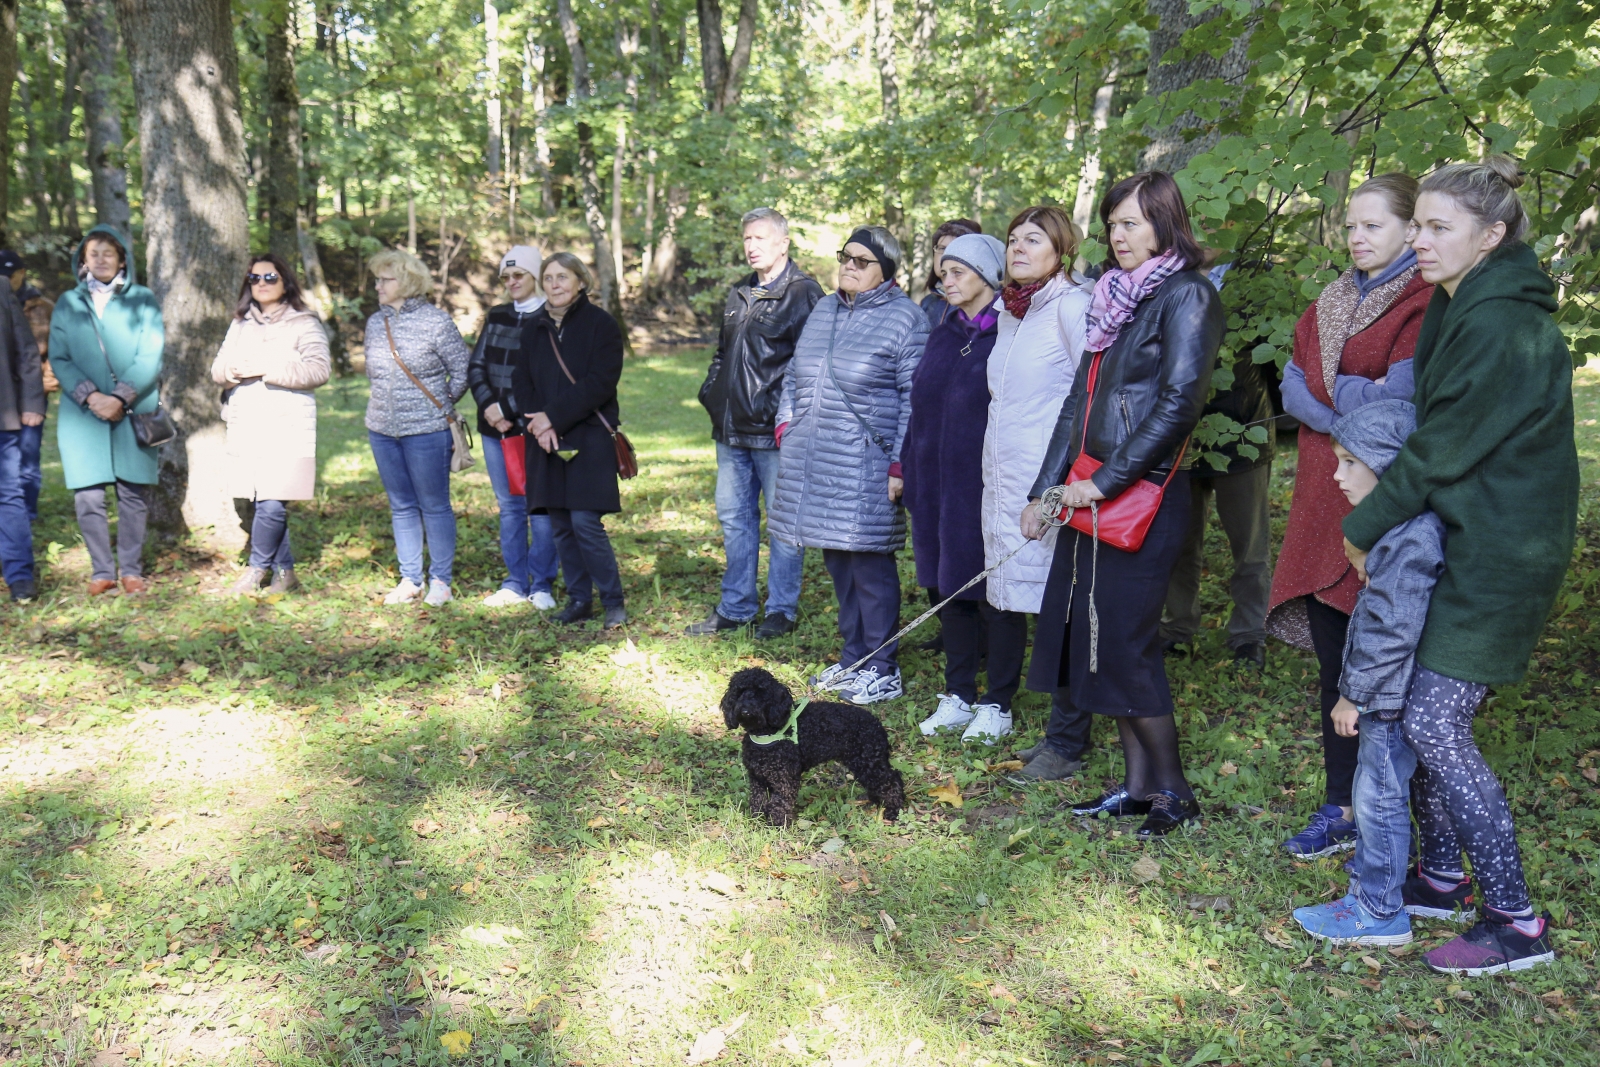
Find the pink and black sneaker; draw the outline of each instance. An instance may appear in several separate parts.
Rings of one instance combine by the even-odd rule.
[[[1554,962],[1555,956],[1548,937],[1549,915],[1540,918],[1538,934],[1531,936],[1519,932],[1509,916],[1486,907],[1482,919],[1469,930],[1446,944],[1424,954],[1423,959],[1435,972],[1475,977],[1509,971],[1518,971]]]
[[[1402,890],[1404,909],[1411,916],[1438,919],[1452,922],[1471,923],[1478,916],[1474,903],[1473,883],[1470,878],[1465,878],[1446,891],[1440,891],[1424,876],[1420,864],[1414,873],[1407,877]]]

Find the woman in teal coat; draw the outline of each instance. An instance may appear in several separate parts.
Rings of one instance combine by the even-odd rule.
[[[158,406],[165,331],[158,302],[150,290],[134,283],[133,261],[124,239],[110,226],[96,226],[87,233],[72,262],[80,284],[60,297],[52,314],[50,337],[51,363],[61,384],[58,442],[66,485],[75,492],[76,512],[92,565],[90,596],[116,589],[119,569],[124,593],[143,593],[148,587],[142,575],[142,553],[148,511],[147,488],[158,482],[158,449],[139,446],[127,415],[154,412]],[[119,517],[115,561],[112,556],[104,490],[115,484]]]

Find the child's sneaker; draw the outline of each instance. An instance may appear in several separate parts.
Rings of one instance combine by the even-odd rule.
[[[1323,856],[1355,848],[1357,829],[1354,822],[1343,817],[1342,810],[1338,805],[1325,804],[1314,813],[1307,828],[1286,842],[1283,847],[1293,856],[1300,859],[1309,859]]]
[[[957,694],[949,693],[938,694],[938,705],[936,711],[929,717],[921,722],[919,728],[921,733],[926,736],[933,736],[941,730],[963,728],[973,720],[975,714],[971,706]]]
[[[1419,864],[1417,871],[1406,879],[1402,891],[1405,910],[1409,915],[1465,923],[1472,923],[1477,916],[1471,878],[1464,879],[1449,890],[1441,892],[1423,875]]]
[[[1397,946],[1408,944],[1413,940],[1409,915],[1402,911],[1387,919],[1378,918],[1368,911],[1352,893],[1339,900],[1325,905],[1295,909],[1293,916],[1309,935],[1336,945]]]
[[[902,673],[897,669],[885,676],[877,668],[869,667],[857,672],[850,688],[841,692],[842,699],[859,706],[865,706],[880,702],[900,698],[903,694]]]
[[[1556,957],[1548,937],[1549,915],[1540,918],[1538,934],[1530,936],[1518,930],[1509,917],[1486,907],[1483,917],[1470,930],[1447,943],[1424,954],[1423,959],[1435,972],[1475,977],[1507,971],[1518,971],[1553,962]]]

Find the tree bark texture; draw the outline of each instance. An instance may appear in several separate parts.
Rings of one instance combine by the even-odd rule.
[[[1150,35],[1147,87],[1152,96],[1175,92],[1202,80],[1219,79],[1235,86],[1241,85],[1252,65],[1248,57],[1249,30],[1236,38],[1220,58],[1198,50],[1184,54],[1180,46],[1183,35],[1190,30],[1228,15],[1221,7],[1216,7],[1191,15],[1187,0],[1149,0],[1149,11],[1160,19]],[[1187,110],[1158,127],[1146,129],[1151,141],[1140,156],[1142,169],[1178,172],[1195,156],[1215,145],[1220,137],[1214,124]],[[1252,0],[1252,6],[1258,8],[1263,0]]]
[[[0,0],[0,115],[9,116],[11,108],[11,99],[18,69],[17,28],[18,0]],[[8,122],[0,122],[0,243],[9,246],[11,242],[8,222],[10,177],[14,170]]]
[[[1104,83],[1097,90],[1093,99],[1091,125],[1092,131],[1087,141],[1074,205],[1073,220],[1083,237],[1088,236],[1096,214],[1099,185],[1103,176],[1101,156],[1101,139],[1108,125],[1119,67],[1114,61],[1106,75]]]
[[[160,480],[151,506],[151,528],[168,541],[188,532],[217,549],[242,547],[243,537],[226,483],[225,437],[209,366],[232,318],[232,305],[249,255],[243,131],[239,108],[238,65],[229,0],[117,0],[116,6],[132,69],[143,171],[145,275],[163,310],[166,334],[164,399],[180,429],[180,439],[162,450]]]
[[[554,173],[547,131],[547,104],[545,74],[546,60],[544,46],[536,42],[530,28],[525,41],[524,60],[531,73],[529,78],[533,92],[535,159],[541,185],[541,210],[548,217],[555,209]]]
[[[490,180],[496,187],[494,195],[498,197],[502,166],[502,147],[503,135],[500,88],[499,33],[498,10],[493,0],[484,0],[484,21],[486,48],[486,66],[488,85],[487,115],[488,141],[486,148],[486,171]]]
[[[933,45],[937,32],[937,0],[914,0],[914,20],[911,44],[913,62],[919,69],[927,65],[933,58]]]
[[[75,29],[69,24],[64,33],[65,63],[52,140],[54,146],[64,146],[71,143],[71,128],[75,117],[81,72],[81,49]],[[72,170],[71,153],[60,151],[53,162],[50,183],[59,221],[64,232],[74,234],[82,232],[78,214],[77,189]]]
[[[869,0],[872,23],[872,50],[879,76],[883,122],[887,128],[886,137],[891,138],[899,116],[899,87],[894,35],[894,0]],[[909,242],[898,182],[898,162],[895,151],[885,152],[886,178],[884,196],[884,215],[886,227],[906,246]]]
[[[43,109],[36,106],[34,87],[26,73],[19,70],[16,77],[17,101],[25,117],[25,149],[24,170],[28,185],[28,194],[34,208],[36,231],[47,235],[53,228],[43,166],[43,147],[38,128],[38,112]]]
[[[697,0],[697,18],[701,50],[703,81],[707,108],[713,112],[720,113],[737,105],[742,91],[742,83],[751,55],[759,10],[759,0],[742,0],[733,51],[730,56],[726,49],[720,0]]]
[[[291,11],[288,0],[275,0],[267,8],[264,38],[266,69],[266,90],[269,131],[266,161],[266,183],[268,235],[269,249],[291,263],[300,255],[299,242],[301,147],[300,106],[290,34]]]

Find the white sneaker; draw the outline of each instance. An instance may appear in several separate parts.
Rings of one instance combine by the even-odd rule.
[[[437,580],[432,580],[427,594],[423,602],[429,606],[437,607],[453,600],[453,596],[450,584]]]
[[[955,694],[942,693],[938,695],[939,702],[936,712],[921,723],[919,729],[924,736],[932,736],[941,730],[966,726],[974,717],[974,713],[970,705],[962,698]]]
[[[528,599],[534,608],[540,611],[547,611],[556,608],[556,603],[551,593],[547,591],[536,591]]]
[[[390,605],[405,604],[415,602],[422,593],[422,588],[408,579],[404,579],[384,597],[384,603]]]
[[[877,668],[869,667],[857,673],[850,689],[842,692],[843,698],[851,703],[862,706],[899,698],[903,695],[903,685],[900,671],[896,669],[892,675],[882,676]]]
[[[812,685],[822,691],[840,692],[851,687],[856,677],[856,673],[847,671],[843,663],[837,663],[829,666],[811,680]]]
[[[992,745],[1013,732],[1013,718],[1010,713],[1002,712],[999,704],[981,704],[974,707],[974,717],[962,736],[962,743],[973,741]]]
[[[514,606],[526,604],[529,600],[514,590],[507,588],[503,588],[484,598],[482,602],[484,606],[497,608]]]

